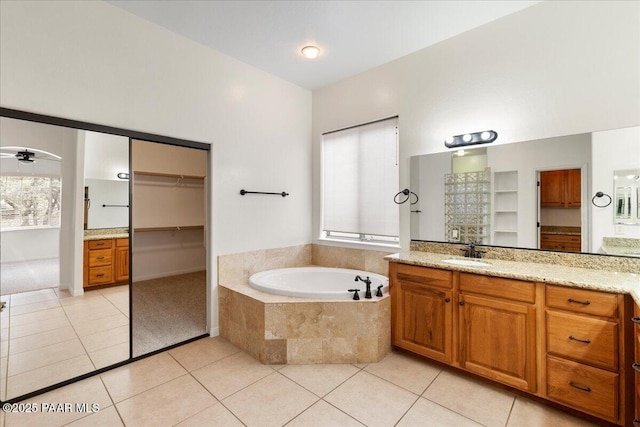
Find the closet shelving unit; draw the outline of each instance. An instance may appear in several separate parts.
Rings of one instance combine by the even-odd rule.
[[[490,221],[491,191],[490,168],[483,171],[445,174],[445,227],[446,235],[451,237],[454,229],[459,230],[459,242],[466,242],[488,243],[490,236]]]
[[[134,219],[134,232],[184,231],[191,230],[204,230],[204,194],[205,176],[175,174],[144,171],[133,171],[136,204],[134,214],[138,217]]]
[[[503,171],[494,173],[493,232],[493,239],[492,244],[502,246],[517,247],[518,239],[518,171]]]

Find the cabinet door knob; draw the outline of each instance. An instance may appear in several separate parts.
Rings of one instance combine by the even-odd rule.
[[[632,367],[636,372],[640,373],[640,363],[638,362],[634,362],[633,364],[632,362]]]
[[[636,427],[640,427],[640,418],[639,420],[638,418],[633,420],[633,426]]]
[[[464,301],[460,301],[459,304],[460,306],[464,306],[465,304],[465,302]]]
[[[635,316],[631,318],[632,322],[637,323],[635,324],[640,324],[640,317]]]
[[[445,298],[444,302],[445,300],[445,303],[449,303],[450,302],[450,298]]]

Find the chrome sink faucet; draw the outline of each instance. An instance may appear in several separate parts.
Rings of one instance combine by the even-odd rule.
[[[464,251],[464,256],[470,258],[476,258],[478,259],[482,257],[482,255],[486,252],[476,249],[477,243],[473,241],[470,241],[467,247],[460,250]]]

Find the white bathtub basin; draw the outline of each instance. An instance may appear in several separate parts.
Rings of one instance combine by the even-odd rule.
[[[478,261],[470,259],[444,259],[446,260],[442,260],[442,262],[455,265],[474,267],[487,267],[491,266],[491,264],[486,262]]]

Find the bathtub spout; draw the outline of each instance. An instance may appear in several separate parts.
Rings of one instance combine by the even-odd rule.
[[[361,281],[365,283],[366,285],[365,297],[366,299],[370,299],[372,298],[371,289],[371,281],[368,275],[365,280],[361,276],[357,275],[354,281]]]

